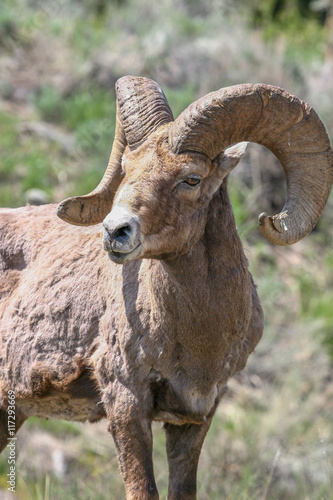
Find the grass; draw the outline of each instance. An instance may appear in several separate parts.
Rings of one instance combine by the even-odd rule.
[[[37,188],[46,192],[51,200],[59,201],[69,193],[73,184],[78,191],[83,194],[92,190],[100,180],[107,164],[111,140],[114,134],[115,106],[110,93],[104,90],[84,90],[72,98],[62,99],[52,87],[43,87],[40,94],[34,99],[35,115],[28,122],[38,119],[63,127],[64,134],[72,134],[74,146],[66,152],[55,136],[55,140],[46,139],[42,136],[22,130],[21,123],[18,116],[6,110],[0,110],[0,132],[1,136],[0,151],[2,159],[0,166],[0,206],[20,206],[26,202],[26,193],[29,189]]]
[[[108,90],[91,85],[82,85],[75,93],[64,97],[55,87],[47,86],[41,88],[39,94],[34,97],[34,105],[40,113],[42,119],[54,123],[58,123],[69,130],[76,132],[81,127],[92,122],[96,125],[99,122],[108,119],[110,122],[109,136],[113,136],[114,132],[112,125],[115,121],[115,110],[114,91]]]
[[[38,148],[36,148],[36,141],[32,136],[19,132],[19,122],[18,118],[6,112],[0,111],[0,132],[1,136],[0,153],[3,159],[0,166],[0,198],[2,207],[8,205],[13,207],[21,205],[25,198],[25,192],[32,188],[40,188],[50,194],[53,190],[54,186],[58,181],[57,177],[59,172],[60,156],[61,156],[57,146],[44,141],[38,141]]]

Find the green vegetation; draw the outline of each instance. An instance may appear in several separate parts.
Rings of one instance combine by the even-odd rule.
[[[40,141],[37,150],[35,140],[27,134],[22,134],[18,142],[17,137],[20,123],[18,117],[0,110],[0,125],[1,143],[0,148],[1,156],[0,179],[0,197],[2,206],[19,206],[25,203],[25,192],[32,188],[40,188],[51,194],[60,169],[59,164],[59,152],[57,147],[51,144]],[[13,182],[16,187],[13,191]]]
[[[114,82],[124,74],[147,75],[160,83],[176,116],[193,100],[217,88],[243,82],[264,82],[283,87],[312,104],[325,123],[329,134],[333,138],[333,56],[329,4],[304,0],[239,0],[177,1],[99,0],[40,2],[33,0],[3,0],[0,15],[0,206],[16,207],[26,203],[27,191],[32,188],[42,189],[51,201],[58,202],[68,195],[89,193],[99,181],[107,163],[114,133],[115,109]],[[332,374],[333,352],[333,203],[332,196],[317,229],[300,243],[289,248],[272,247],[261,235],[255,218],[261,211],[274,213],[282,208],[285,188],[281,173],[272,155],[262,148],[250,146],[245,161],[230,177],[229,187],[239,232],[245,247],[265,312],[266,328],[263,339],[244,372],[233,379],[228,393],[217,413],[203,450],[199,474],[199,499],[204,500],[327,500],[333,498],[333,389]],[[17,436],[17,498],[43,500],[99,500],[124,498],[124,491],[118,470],[114,447],[103,422],[93,426],[64,422],[30,419]],[[162,499],[167,495],[167,469],[162,428],[156,425],[154,429],[154,456],[156,476]],[[0,459],[0,489],[6,490],[7,459],[5,453]]]

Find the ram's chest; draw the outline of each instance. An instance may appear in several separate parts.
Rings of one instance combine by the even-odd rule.
[[[154,419],[175,424],[194,423],[200,423],[208,416],[218,403],[226,389],[227,381],[234,372],[235,366],[239,358],[239,348],[243,341],[238,341],[228,349],[220,353],[220,357],[212,356],[209,363],[206,357],[197,356],[189,349],[180,343],[176,344],[169,356],[162,355],[150,371],[151,385],[154,401]]]
[[[235,289],[240,286],[238,273],[222,285],[214,282],[209,286],[202,286],[203,279],[193,285],[175,284],[175,280],[165,276],[157,264],[151,263],[144,273],[139,264],[131,269],[131,281],[115,289],[115,296],[103,320],[104,343],[94,355],[101,384],[107,393],[111,384],[119,382],[122,386],[134,388],[142,395],[151,394],[154,419],[182,423],[192,421],[202,421],[210,412],[220,397],[237,361],[239,346],[246,336],[252,309],[249,280],[246,274],[245,291],[242,302],[233,300]]]
[[[169,422],[180,425],[193,422],[200,423],[207,417],[220,399],[230,375],[232,362],[237,357],[236,346],[239,342],[238,334],[228,348],[223,340],[223,328],[219,322],[211,322],[210,328],[206,318],[180,318],[176,323],[167,315],[155,315],[152,321],[148,314],[141,313],[127,323],[126,328],[117,326],[109,338],[112,346],[112,361],[106,375],[107,379],[112,372],[115,379],[126,380],[129,385],[139,387],[144,391],[151,393],[154,420]]]

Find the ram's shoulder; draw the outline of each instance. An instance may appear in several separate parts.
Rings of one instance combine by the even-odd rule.
[[[16,209],[0,209],[0,274],[6,273],[13,270],[18,271],[30,269],[38,270],[39,275],[43,274],[47,276],[55,272],[59,275],[74,273],[77,267],[81,267],[82,271],[94,262],[100,262],[104,256],[101,241],[102,230],[100,225],[85,227],[72,226],[59,219],[56,214],[56,205],[46,205],[39,207],[28,206]]]

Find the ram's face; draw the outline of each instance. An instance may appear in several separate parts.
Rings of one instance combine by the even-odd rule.
[[[218,173],[217,164],[202,154],[191,152],[175,155],[168,144],[167,127],[161,131],[152,134],[146,142],[135,151],[125,150],[122,165],[125,176],[117,192],[111,211],[103,221],[104,231],[104,248],[115,263],[123,263],[135,258],[154,258],[165,259],[186,253],[203,233],[206,222],[209,201],[221,182],[221,177]]]

